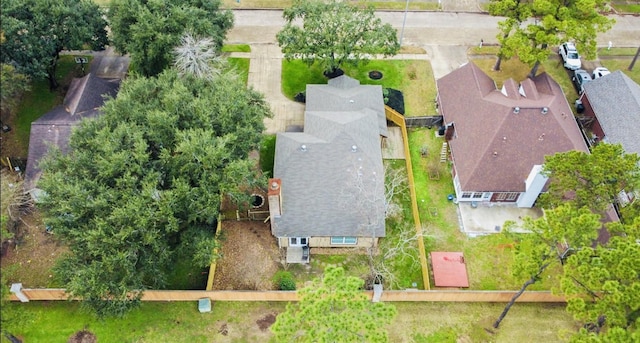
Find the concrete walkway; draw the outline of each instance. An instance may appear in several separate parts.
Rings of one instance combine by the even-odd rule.
[[[274,134],[273,133],[285,131],[286,127],[290,125],[303,125],[304,104],[287,99],[282,93],[282,84],[281,80],[283,55],[278,45],[274,44],[252,44],[250,56],[251,60],[248,80],[249,86],[264,94],[267,101],[270,105],[275,117],[265,120],[266,133]]]

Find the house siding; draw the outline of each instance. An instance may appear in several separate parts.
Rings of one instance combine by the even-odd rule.
[[[598,139],[598,141],[602,141],[605,137],[605,135],[591,104],[587,95],[585,94],[581,100],[584,106],[585,110],[583,114],[586,117],[592,118],[593,122],[591,123],[590,128],[592,132]]]
[[[366,237],[357,237],[357,244],[331,244],[331,237],[311,237],[309,240],[309,247],[313,248],[316,247],[338,247],[342,248],[357,247],[366,247],[377,246],[378,238]],[[279,247],[289,247],[289,242],[288,237],[279,237],[278,240]]]

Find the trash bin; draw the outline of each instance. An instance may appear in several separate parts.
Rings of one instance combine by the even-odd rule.
[[[454,195],[453,194],[449,194],[447,197],[448,200],[451,201],[454,199]]]

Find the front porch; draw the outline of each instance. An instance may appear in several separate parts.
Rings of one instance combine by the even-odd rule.
[[[292,263],[305,264],[309,263],[310,257],[309,250],[309,246],[290,246],[286,248],[286,263]]]

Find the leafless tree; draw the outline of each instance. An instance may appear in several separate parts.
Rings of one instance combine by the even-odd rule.
[[[181,44],[174,49],[175,61],[175,66],[181,74],[191,74],[199,78],[205,78],[209,79],[220,75],[224,60],[216,53],[216,47],[212,38],[207,38],[195,37],[190,33],[185,33],[181,38]]]
[[[399,202],[407,193],[408,186],[406,171],[400,168],[394,168],[388,164],[385,164],[382,177],[378,172],[367,170],[356,163],[353,167],[348,169],[352,176],[349,180],[350,184],[344,188],[344,197],[350,206],[356,208],[361,217],[361,232],[371,232],[372,238],[371,246],[367,247],[367,255],[371,282],[382,279],[389,287],[399,288],[399,281],[393,270],[392,262],[401,259],[411,259],[416,265],[420,265],[417,241],[430,234],[424,228],[418,232],[410,223],[402,223],[403,218],[402,214],[403,209]],[[382,240],[379,246],[375,246],[375,229],[383,221],[393,221],[397,223],[393,237],[388,237]],[[384,205],[384,216],[377,215],[376,208]],[[378,182],[379,178],[384,178],[384,183]]]

